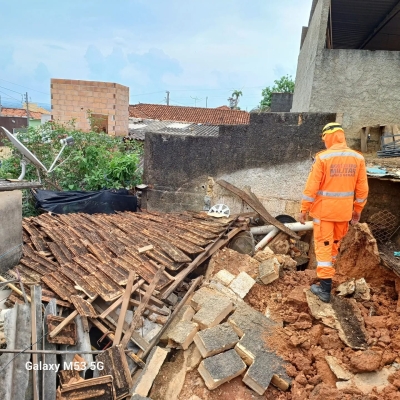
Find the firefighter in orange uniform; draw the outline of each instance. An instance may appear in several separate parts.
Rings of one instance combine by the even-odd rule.
[[[363,209],[366,203],[368,194],[368,184],[364,157],[359,153],[347,147],[345,136],[342,126],[337,123],[329,123],[323,129],[321,135],[327,149],[317,154],[306,184],[301,203],[301,212],[299,221],[304,224],[307,218],[307,212],[313,217],[315,250],[317,261],[317,276],[320,280],[320,285],[312,285],[310,290],[324,302],[329,302],[332,283],[332,278],[336,272],[334,267],[341,240],[347,233],[350,220],[353,225],[358,223]]]

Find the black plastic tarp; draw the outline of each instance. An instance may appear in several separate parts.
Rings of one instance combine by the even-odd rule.
[[[41,190],[37,190],[33,193],[36,200],[36,208],[58,214],[79,213],[77,212],[91,214],[100,213],[111,214],[117,211],[128,211],[137,212],[137,197],[129,194],[128,190],[124,189],[114,190],[109,190],[105,189],[98,191],[65,191],[60,192],[56,191]]]

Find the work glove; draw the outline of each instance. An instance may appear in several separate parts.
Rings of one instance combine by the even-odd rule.
[[[355,211],[353,211],[352,215],[352,219],[350,223],[353,225],[355,225],[359,222],[361,215],[362,214]]]

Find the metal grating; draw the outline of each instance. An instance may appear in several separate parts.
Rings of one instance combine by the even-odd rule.
[[[381,243],[387,243],[399,227],[397,217],[388,211],[384,210],[376,213],[369,217],[367,222],[372,233],[376,240]]]

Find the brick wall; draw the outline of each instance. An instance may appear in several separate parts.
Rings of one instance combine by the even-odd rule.
[[[75,118],[77,128],[85,131],[90,131],[90,121],[88,117],[88,110],[91,110],[93,114],[101,114],[107,116],[108,120],[108,134],[113,135],[122,136],[128,134],[128,124],[129,88],[115,83],[89,81],[60,79],[51,79],[52,119],[64,123],[66,123]]]

